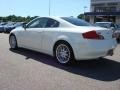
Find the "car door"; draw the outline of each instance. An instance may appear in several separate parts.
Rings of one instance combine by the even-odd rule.
[[[27,25],[24,31],[21,32],[21,40],[20,40],[22,43],[24,47],[39,51],[40,49],[41,51],[42,39],[42,33],[45,26],[47,22],[47,19],[45,18],[38,18],[34,20]]]
[[[59,24],[61,24],[57,21],[51,18],[47,18],[47,23],[44,29],[44,32],[42,33],[43,37],[42,42],[42,50],[44,53],[52,55],[52,50],[54,43],[55,38],[56,40],[56,34],[55,34],[57,30],[58,28],[59,30]]]

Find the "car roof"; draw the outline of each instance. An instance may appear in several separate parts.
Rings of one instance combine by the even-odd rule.
[[[51,18],[56,19],[69,18],[74,18],[76,17],[67,16],[69,17],[63,16],[46,16],[40,17],[40,16],[36,18]]]

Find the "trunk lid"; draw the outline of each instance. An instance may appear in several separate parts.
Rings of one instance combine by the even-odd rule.
[[[112,39],[113,37],[112,38],[113,33],[112,30],[96,30],[97,34],[101,35],[105,38],[103,39]]]

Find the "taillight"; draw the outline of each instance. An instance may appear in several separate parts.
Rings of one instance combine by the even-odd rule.
[[[88,39],[97,39],[101,40],[105,38],[101,35],[97,33],[95,32],[97,31],[88,31],[90,32],[86,32],[82,34],[83,36],[83,38]]]

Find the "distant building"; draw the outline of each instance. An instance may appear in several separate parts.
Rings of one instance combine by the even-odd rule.
[[[120,0],[91,0],[91,12],[86,12],[85,15],[90,17],[90,22],[93,23],[97,21],[109,21],[117,23],[120,23]]]

